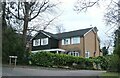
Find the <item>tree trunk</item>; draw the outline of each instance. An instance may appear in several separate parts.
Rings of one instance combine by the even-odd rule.
[[[25,49],[26,49],[27,37],[27,33],[28,21],[28,17],[26,15],[24,19],[25,20],[24,24],[23,35],[23,39],[22,37],[23,41],[23,45]],[[26,51],[26,50],[25,50],[25,51]]]
[[[23,34],[23,45],[25,49],[26,52],[26,48],[27,38],[27,31],[29,19],[29,12],[30,8],[28,4],[28,2],[24,2],[25,6],[24,5],[25,9],[24,21]]]
[[[7,26],[7,24],[5,18],[6,14],[5,13],[6,6],[6,2],[3,2],[2,5],[2,12],[3,10],[2,15],[2,30],[4,31]]]

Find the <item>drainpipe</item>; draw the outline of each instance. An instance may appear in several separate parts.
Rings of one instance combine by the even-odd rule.
[[[95,51],[94,56],[95,58],[96,54],[97,48],[96,50],[97,45],[96,41],[97,39],[97,35],[96,37],[97,33],[96,31],[95,36],[95,49],[94,53]]]
[[[85,57],[85,37],[83,35],[83,57]]]

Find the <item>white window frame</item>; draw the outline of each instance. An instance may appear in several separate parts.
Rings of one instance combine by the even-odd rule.
[[[41,45],[48,45],[48,38],[41,38]],[[46,40],[46,43],[44,43],[44,40]]]
[[[79,57],[80,55],[80,53],[78,52],[69,52],[69,56],[70,55]]]
[[[62,39],[62,45],[69,45],[70,43],[70,38],[64,38],[66,39]],[[66,41],[67,39],[67,43]]]
[[[86,52],[85,53],[85,58],[89,58],[90,56],[90,52],[88,51]]]
[[[80,53],[79,52],[75,52],[75,56],[80,56]]]
[[[80,37],[72,37],[71,40],[71,44],[79,44],[80,42]],[[74,40],[78,39],[78,41],[77,42]]]
[[[40,39],[36,39],[34,40],[33,41],[33,46],[40,46]],[[37,45],[36,43],[37,41]]]

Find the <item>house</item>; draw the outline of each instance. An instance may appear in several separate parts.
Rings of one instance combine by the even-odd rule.
[[[98,31],[96,27],[92,27],[90,28],[82,29],[74,31],[66,32],[57,34],[53,34],[45,31],[40,30],[39,33],[38,32],[32,40],[32,52],[34,53],[40,51],[49,51],[55,53],[64,53],[75,56],[80,56],[88,58],[89,57],[93,57],[100,56],[103,54],[100,51],[100,40],[97,34],[97,30]]]

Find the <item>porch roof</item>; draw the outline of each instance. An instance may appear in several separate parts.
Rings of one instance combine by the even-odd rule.
[[[52,51],[58,51],[65,52],[65,50],[63,49],[47,49],[43,50],[31,51],[33,53],[44,51],[49,51],[47,52]]]

